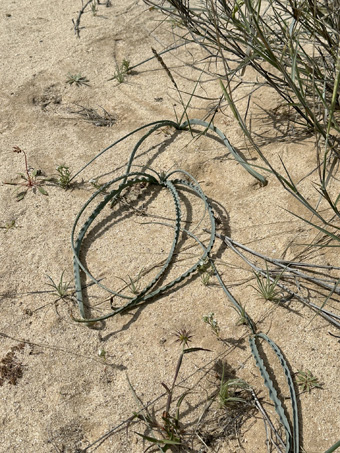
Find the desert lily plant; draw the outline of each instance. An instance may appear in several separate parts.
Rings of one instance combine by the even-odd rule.
[[[257,333],[256,325],[244,308],[234,297],[226,286],[213,261],[208,258],[214,244],[217,235],[214,214],[210,203],[199,184],[189,173],[183,170],[174,170],[162,175],[148,167],[146,172],[132,170],[133,162],[137,152],[144,140],[159,129],[165,127],[171,127],[179,131],[188,130],[191,125],[200,126],[217,134],[231,153],[244,169],[265,186],[266,179],[256,171],[236,152],[222,132],[212,124],[200,120],[190,119],[182,123],[166,120],[159,121],[143,126],[115,142],[101,152],[79,171],[73,175],[70,181],[94,161],[121,141],[145,128],[150,128],[138,141],[131,154],[124,174],[106,183],[93,194],[77,215],[72,231],[72,248],[74,255],[74,270],[76,293],[81,318],[74,318],[75,321],[91,325],[95,322],[104,320],[146,303],[151,299],[162,294],[181,282],[195,272],[199,272],[203,263],[210,261],[212,271],[226,296],[242,318],[242,322],[249,328],[250,334],[249,341],[252,353],[263,377],[277,413],[285,429],[287,452],[294,445],[294,452],[299,453],[299,437],[297,403],[292,378],[287,364],[280,349],[272,340],[262,333]],[[147,184],[150,189],[156,186],[164,187],[169,191],[173,199],[175,216],[173,228],[174,234],[169,254],[167,258],[155,277],[143,288],[138,288],[138,294],[130,297],[105,286],[91,274],[81,261],[81,256],[80,252],[86,235],[94,220],[109,203],[115,202],[124,190],[137,184]],[[203,244],[193,232],[186,229],[182,230],[200,245],[202,252],[194,264],[173,280],[161,279],[172,261],[181,229],[181,203],[178,191],[182,188],[191,191],[203,204],[205,211],[210,223],[209,237]],[[293,423],[291,427],[273,382],[267,370],[258,346],[260,341],[267,342],[274,351],[280,362],[290,389],[293,415]],[[125,302],[119,307],[111,307],[111,311],[95,318],[88,317],[89,309],[85,305],[83,299],[80,270],[86,274],[91,281],[113,295],[123,298]],[[147,417],[144,421],[149,427],[156,428],[156,434],[147,439],[163,448],[169,449],[171,445],[181,445],[181,434],[178,422],[179,418],[169,413],[169,401],[172,402],[173,385],[167,391],[169,397],[165,413],[164,425],[155,424],[154,417]],[[174,381],[175,383],[184,355],[198,349],[185,347],[188,343],[183,341],[190,338],[183,332],[179,332],[183,348],[176,369]],[[104,189],[107,193],[104,198],[94,207],[82,226],[79,225],[80,219],[93,201],[102,194]],[[166,433],[163,438],[158,435],[164,432],[163,427]]]
[[[104,184],[103,188],[109,191],[103,200],[92,210],[83,226],[78,225],[80,218],[102,189],[95,193],[82,209],[76,219],[72,234],[72,243],[77,299],[82,319],[75,321],[88,323],[117,315],[165,292],[199,269],[200,263],[208,258],[216,235],[214,217],[210,204],[196,180],[189,175],[189,181],[179,178],[178,173],[189,174],[181,170],[162,175],[148,168],[147,172],[135,172],[131,170],[135,156],[144,140],[159,128],[172,127],[178,131],[199,125],[218,134],[237,161],[253,176],[264,185],[267,180],[245,162],[230,145],[224,134],[210,123],[188,119],[186,105],[182,102],[184,113],[179,121],[160,121],[143,126],[115,142],[96,156],[88,165],[121,141],[147,127],[151,128],[138,142],[131,153],[125,174]],[[321,193],[330,204],[336,217],[333,223],[326,220],[302,195],[287,171],[282,175],[268,163],[254,141],[252,143],[267,166],[264,170],[275,175],[284,187],[322,222],[323,226],[312,223],[331,239],[338,242],[336,227],[338,199],[333,200],[328,193],[328,182],[335,165],[328,167],[330,158],[336,156],[336,134],[339,130],[335,113],[339,103],[337,94],[340,81],[338,8],[332,5],[329,11],[312,2],[301,5],[289,1],[281,2],[270,0],[265,6],[259,1],[244,0],[228,3],[223,0],[203,1],[193,7],[186,1],[169,0],[168,2],[150,2],[166,14],[179,16],[183,25],[188,28],[193,40],[197,41],[214,58],[219,57],[222,64],[220,73],[216,75],[220,80],[222,92],[246,136],[252,141],[252,136],[233,99],[233,83],[250,66],[276,91],[287,104],[296,111],[296,122],[305,124],[324,144],[324,151],[320,155]],[[175,221],[174,238],[170,253],[159,274],[134,297],[125,297],[125,304],[105,315],[92,319],[87,317],[82,298],[80,283],[80,268],[93,282],[98,283],[81,262],[80,255],[83,240],[93,221],[106,205],[119,197],[124,189],[140,183],[147,183],[149,187],[159,185],[168,189],[174,201]],[[298,409],[293,380],[289,367],[279,346],[265,334],[258,332],[256,326],[245,309],[230,293],[216,267],[212,264],[215,275],[225,294],[250,331],[249,342],[251,352],[260,371],[286,435],[286,452],[300,453]],[[190,232],[185,231],[201,245],[203,252],[197,263],[175,280],[156,286],[170,264],[178,240],[181,218],[179,186],[192,190],[204,204],[210,220],[210,240],[205,246]],[[313,275],[314,269],[312,265],[275,260],[274,264],[269,257],[259,257],[275,265],[275,270],[261,269],[246,255],[244,247],[225,237],[225,241],[235,253],[240,254],[261,279],[275,284],[273,301],[277,298],[279,290],[289,295],[280,299],[282,303],[294,297],[310,306],[335,325],[339,325],[337,318],[322,307],[315,307],[301,296],[298,290],[292,288],[292,281],[298,278],[315,284],[338,295],[338,284],[325,278]],[[171,420],[167,409],[161,424],[151,415],[142,420],[157,433],[147,438],[164,451],[181,444],[182,434],[179,427],[177,414]],[[273,350],[282,367],[290,392],[292,415],[290,423],[271,376],[262,357],[259,342]],[[191,348],[184,348],[175,371],[175,382],[186,350]],[[167,389],[168,396],[172,394],[173,386]],[[118,294],[100,284],[111,294]],[[322,272],[327,272],[330,268],[324,267]],[[71,178],[76,177],[85,167]],[[170,179],[176,173],[176,179]]]

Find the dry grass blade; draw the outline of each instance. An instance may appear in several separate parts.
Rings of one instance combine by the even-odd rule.
[[[78,110],[70,110],[70,113],[79,115],[84,120],[93,124],[98,127],[111,127],[115,124],[116,120],[115,116],[100,106],[101,112],[95,109],[77,104],[74,105],[80,109]]]
[[[152,51],[156,58],[163,68],[176,89],[178,92],[178,87],[176,82],[173,77],[169,69],[165,63],[163,59],[157,52],[153,47],[152,50]]]

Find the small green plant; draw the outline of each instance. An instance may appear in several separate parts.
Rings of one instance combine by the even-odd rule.
[[[266,264],[266,275],[264,276],[259,272],[254,272],[256,278],[257,284],[257,288],[253,287],[265,300],[272,301],[276,302],[280,300],[280,291],[277,286],[280,279],[284,271],[277,275],[275,279],[271,278],[267,263]]]
[[[220,333],[220,328],[218,324],[218,322],[214,317],[214,313],[212,312],[207,315],[203,316],[203,321],[210,326],[212,330],[217,337],[219,337]]]
[[[205,260],[201,260],[198,267],[198,272],[202,274],[203,273],[208,272],[210,270],[211,266],[210,260],[207,257]]]
[[[201,274],[201,281],[204,286],[208,286],[210,284],[210,280],[213,274],[210,272],[203,272],[205,273]]]
[[[188,346],[189,342],[191,342],[192,336],[190,331],[184,328],[182,329],[180,329],[174,333],[177,339],[176,342],[180,343],[180,344],[183,348]]]
[[[103,187],[104,187],[104,183],[99,183],[98,180],[100,178],[93,178],[89,180],[89,182],[96,190],[100,190],[104,193],[107,193]]]
[[[224,365],[223,368],[221,380],[218,396],[219,402],[221,407],[224,407],[232,405],[236,403],[244,403],[247,401],[243,398],[236,396],[241,389],[245,389],[249,390],[249,385],[243,380],[238,378],[225,380],[224,377]]]
[[[26,195],[29,189],[33,189],[34,192],[37,188],[39,192],[44,195],[48,195],[47,191],[41,186],[48,180],[45,178],[41,178],[42,174],[41,170],[32,169],[28,165],[27,153],[17,146],[13,148],[13,152],[18,153],[23,153],[25,161],[25,173],[19,173],[19,175],[25,182],[21,183],[11,182],[5,182],[5,184],[14,185],[18,185],[26,187],[24,190],[16,194],[17,201],[21,201]]]
[[[64,189],[66,190],[69,186],[71,177],[71,173],[68,166],[64,165],[59,165],[56,169],[58,173],[58,185]]]
[[[130,66],[130,62],[128,60],[124,59],[123,60],[121,66],[123,71],[126,73],[128,72]]]
[[[145,414],[134,413],[134,417],[142,421],[146,426],[152,432],[152,436],[145,435],[137,432],[136,434],[152,444],[157,446],[161,452],[165,452],[175,446],[180,446],[182,443],[182,437],[185,432],[180,423],[180,406],[183,400],[181,398],[177,403],[177,407],[175,416],[172,416],[164,410],[160,421],[158,421],[154,413],[150,413],[149,411]]]
[[[12,220],[12,221],[6,223],[5,225],[1,226],[0,225],[0,229],[4,229],[6,234],[8,231],[17,227],[16,222],[16,220]]]
[[[98,10],[96,0],[93,0],[92,4],[91,2],[91,7],[92,15],[95,16],[97,15]]]
[[[116,71],[113,77],[113,79],[116,79],[119,83],[123,83],[125,80],[125,76],[128,74],[130,63],[128,60],[124,59],[123,60],[121,64],[121,65],[116,64]]]
[[[309,392],[314,388],[322,388],[322,384],[319,382],[318,378],[315,377],[310,370],[304,371],[300,370],[296,373],[296,377],[297,383],[302,392]]]
[[[205,259],[207,260],[202,260],[199,266],[198,267],[198,272],[200,273],[201,277],[201,281],[204,286],[208,286],[210,283],[210,278],[214,275],[214,271],[211,268],[211,264],[209,259]]]
[[[59,298],[63,299],[69,295],[70,283],[71,282],[65,282],[63,276],[64,278],[64,275],[65,271],[63,271],[60,278],[58,283],[56,283],[48,274],[47,277],[49,280],[48,286],[52,287],[54,291],[54,292],[51,293]]]
[[[118,278],[124,282],[125,284],[129,289],[132,294],[137,295],[138,295],[140,291],[141,284],[140,280],[144,269],[143,267],[139,272],[135,279],[133,279],[129,274],[128,277],[129,281],[127,281],[124,279],[120,277],[116,277]]]
[[[71,85],[74,84],[79,87],[79,86],[84,85],[89,86],[89,81],[86,77],[81,75],[80,73],[76,74],[74,74],[68,73],[66,81],[66,83]]]
[[[98,349],[98,356],[104,360],[105,363],[106,360],[106,354],[107,354],[104,348],[102,347]]]
[[[244,307],[241,306],[241,310],[239,310],[234,307],[233,307],[238,314],[239,316],[238,320],[236,322],[236,326],[247,325],[249,325],[249,321],[247,317],[247,314]]]
[[[130,281],[128,284],[130,292],[135,295],[138,295],[140,291],[140,284],[139,279],[140,277],[138,276],[136,280],[133,280],[128,274],[128,277]]]

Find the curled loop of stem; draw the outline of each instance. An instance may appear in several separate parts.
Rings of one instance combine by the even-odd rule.
[[[217,134],[240,165],[261,183],[266,185],[266,179],[252,168],[237,152],[231,145],[225,135],[211,123],[191,118],[180,125],[172,121],[164,120],[150,123],[137,129],[118,140],[98,154],[75,175],[76,176],[105,152],[135,133],[146,128],[150,128],[137,143],[132,151],[124,174],[106,183],[92,195],[82,208],[77,216],[72,229],[71,244],[73,252],[74,272],[77,301],[82,318],[74,321],[90,324],[107,319],[146,302],[152,298],[162,294],[184,280],[198,269],[202,262],[209,259],[213,270],[224,292],[237,311],[242,315],[251,331],[251,335],[249,340],[251,351],[260,370],[281,421],[285,428],[287,438],[286,451],[290,451],[294,435],[294,452],[298,453],[299,449],[298,419],[296,399],[291,375],[286,362],[280,350],[273,341],[263,334],[256,332],[256,326],[244,309],[225,286],[215,264],[209,257],[216,237],[215,218],[211,205],[198,183],[190,174],[183,170],[176,170],[160,175],[150,168],[147,172],[132,172],[131,168],[139,147],[149,136],[160,128],[166,126],[173,127],[177,130],[184,130],[194,125],[205,127],[205,133],[209,130]],[[83,240],[92,223],[109,202],[114,203],[125,189],[140,183],[148,183],[152,186],[160,186],[166,188],[170,193],[173,199],[175,214],[174,235],[167,259],[157,274],[139,293],[133,297],[124,296],[108,288],[95,278],[81,262],[80,253]],[[208,244],[204,245],[193,233],[181,228],[181,209],[179,192],[180,186],[189,189],[203,202],[205,209],[204,214],[208,213],[210,224],[210,238]],[[261,357],[255,341],[257,338],[267,341],[277,354],[284,371],[291,393],[293,412],[293,434],[281,403]],[[111,293],[127,300],[125,304],[100,317],[94,318],[87,318],[83,300],[82,288],[80,275],[81,271],[96,284]],[[161,286],[157,286],[172,262],[181,231],[185,232],[201,246],[202,254],[197,262],[175,279]],[[80,229],[76,236],[76,232],[80,218],[93,200],[113,185],[113,187],[95,208]],[[186,179],[175,177],[178,173],[182,173]]]
[[[72,230],[71,241],[74,258],[74,271],[77,301],[82,318],[76,321],[89,323],[104,320],[146,301],[151,298],[161,294],[183,280],[191,274],[196,271],[201,262],[208,257],[215,239],[215,221],[211,207],[205,195],[196,180],[189,174],[181,170],[174,171],[162,177],[150,168],[151,172],[156,174],[158,178],[153,174],[145,172],[130,172],[137,152],[142,143],[152,134],[160,128],[167,126],[173,127],[178,130],[184,130],[193,125],[201,126],[216,133],[222,140],[224,144],[239,163],[254,177],[263,183],[266,181],[264,177],[255,171],[237,152],[231,145],[225,135],[211,123],[195,119],[191,119],[179,125],[173,121],[163,120],[151,123],[139,128],[113,143],[96,156],[78,172],[74,175],[76,176],[105,152],[131,135],[145,128],[150,128],[135,145],[128,160],[125,174],[108,182],[90,197],[77,216]],[[83,239],[92,223],[108,203],[117,200],[123,190],[136,184],[145,182],[157,186],[163,186],[169,190],[173,198],[176,216],[175,231],[173,241],[166,262],[153,280],[137,295],[133,298],[121,295],[108,288],[96,279],[82,263],[79,257]],[[201,257],[193,266],[176,279],[157,289],[153,289],[164,275],[170,265],[179,238],[181,217],[181,210],[177,187],[182,185],[190,189],[202,200],[209,215],[210,223],[210,240]],[[86,315],[84,306],[80,274],[81,270],[96,284],[110,293],[129,300],[125,305],[103,316],[89,319]],[[76,230],[81,216],[95,198],[115,184],[119,184],[117,188],[113,188],[96,207],[85,222],[76,237]],[[191,182],[178,178],[171,180],[170,176],[179,172],[183,173]]]

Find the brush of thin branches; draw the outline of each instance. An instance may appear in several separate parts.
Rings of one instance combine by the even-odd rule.
[[[100,107],[101,111],[88,107],[77,104],[74,105],[79,108],[76,110],[70,110],[70,113],[79,115],[82,119],[95,125],[99,127],[112,127],[116,121],[116,118],[110,113],[102,107]]]
[[[311,129],[317,131],[326,138],[328,120],[331,116],[331,126],[339,132],[340,128],[330,110],[340,107],[338,92],[339,84],[340,2],[324,0],[322,1],[308,0],[302,3],[291,0],[268,0],[265,4],[260,0],[233,0],[229,2],[222,0],[203,0],[192,2],[185,0],[143,0],[148,4],[181,23],[190,33],[192,41],[198,43],[212,58],[221,60],[223,67],[220,76],[229,83],[234,78],[241,78],[248,66],[252,67],[261,78],[260,83],[264,81],[270,86],[290,105],[295,109],[302,121]]]

